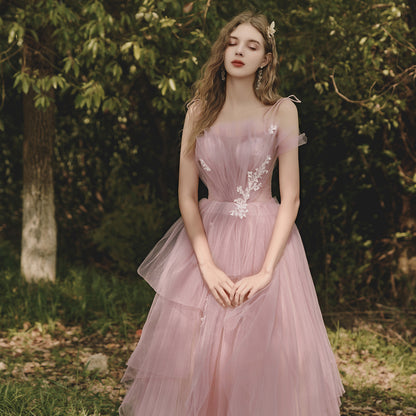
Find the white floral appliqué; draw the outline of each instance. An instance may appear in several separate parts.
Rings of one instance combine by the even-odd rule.
[[[200,163],[204,170],[209,171],[207,172],[211,171],[211,169],[206,163],[203,159],[199,159]]]
[[[277,125],[273,124],[269,127],[268,131],[270,135],[271,134],[274,134],[277,130]]]
[[[237,186],[237,192],[243,197],[234,199],[235,209],[229,212],[231,216],[237,216],[241,219],[245,218],[248,212],[247,201],[249,199],[251,191],[256,191],[260,189],[261,185],[259,181],[262,176],[269,171],[265,168],[269,163],[271,159],[269,154],[260,167],[257,168],[254,172],[250,171],[247,174],[248,178],[247,187],[243,190],[242,186]]]

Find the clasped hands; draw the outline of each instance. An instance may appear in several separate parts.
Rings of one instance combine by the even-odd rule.
[[[201,273],[209,289],[219,304],[225,307],[237,307],[243,303],[269,284],[271,280],[271,273],[265,271],[261,271],[253,275],[245,277],[235,283],[220,269],[214,264],[207,264],[200,267]]]

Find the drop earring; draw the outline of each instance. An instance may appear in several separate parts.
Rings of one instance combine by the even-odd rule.
[[[260,69],[258,71],[256,85],[256,89],[257,91],[260,87],[262,78],[263,69],[261,66]]]
[[[226,77],[225,73],[225,69],[223,68],[222,67],[220,74],[222,82],[223,81],[225,81]]]

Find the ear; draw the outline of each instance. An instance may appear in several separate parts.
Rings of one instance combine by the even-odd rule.
[[[269,52],[270,53],[266,53],[262,62],[261,67],[265,67],[266,66],[270,63],[272,58],[272,54]]]

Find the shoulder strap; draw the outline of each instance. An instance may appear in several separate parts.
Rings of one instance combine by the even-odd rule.
[[[280,103],[284,101],[289,99],[290,100],[295,103],[301,103],[301,100],[300,100],[293,94],[286,97],[282,97],[277,100],[271,107],[270,109],[275,108],[277,108]]]
[[[301,103],[301,99],[300,101],[296,96],[292,94],[293,95],[289,95],[289,96],[285,98],[289,98],[292,102],[297,103]]]
[[[295,103],[301,103],[301,100],[300,100],[293,94],[286,97],[282,97],[278,99],[275,103],[268,108],[264,114],[264,121],[267,121],[273,118],[274,115],[278,109],[279,105],[284,101],[289,100]]]

